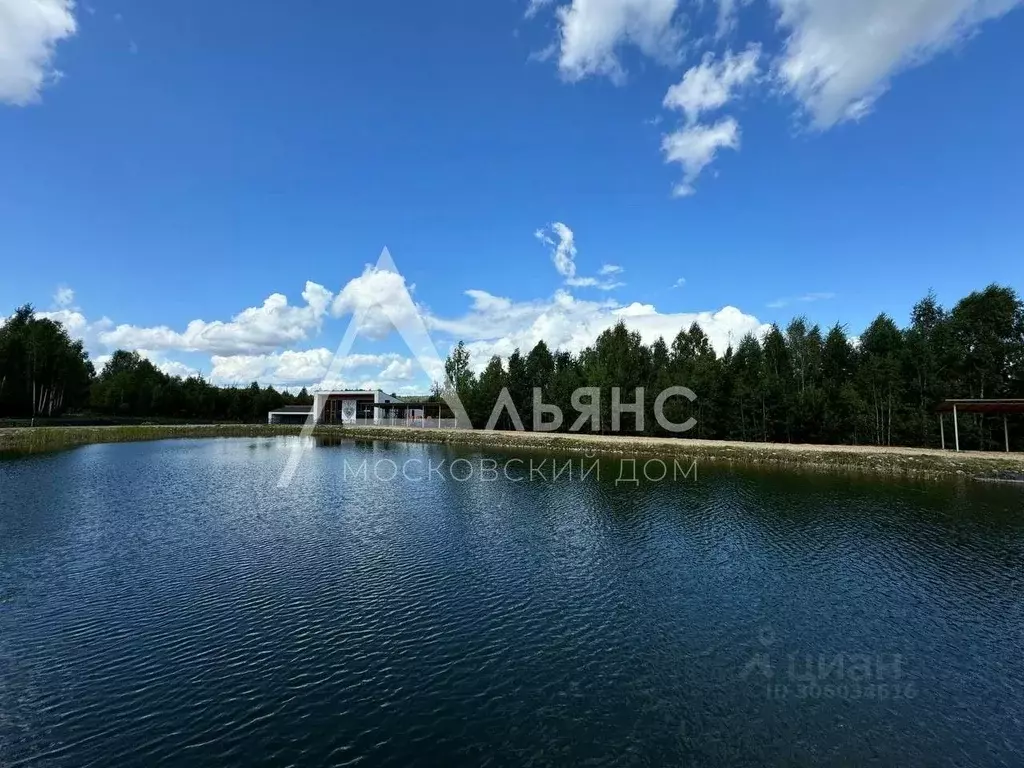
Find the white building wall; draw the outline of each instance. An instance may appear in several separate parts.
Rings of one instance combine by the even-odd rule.
[[[325,406],[326,405],[329,393],[325,392],[321,393],[314,393],[314,402],[313,409],[314,423],[320,423],[322,419]]]
[[[392,403],[401,402],[400,398],[390,396],[378,389],[375,393],[374,403]],[[386,416],[385,412],[379,409],[374,409],[374,416],[373,420],[375,425],[381,424],[386,422],[388,417]]]

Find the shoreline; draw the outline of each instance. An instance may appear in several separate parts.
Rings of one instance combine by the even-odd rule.
[[[856,471],[871,474],[940,478],[968,476],[1013,481],[1013,474],[1024,478],[1024,453],[960,452],[918,448],[865,446],[755,443],[655,437],[472,430],[423,429],[410,427],[370,426],[353,427],[319,426],[312,433],[316,437],[447,444],[496,449],[537,449],[580,454],[698,460],[716,464],[762,465],[835,471]],[[136,426],[44,427],[0,428],[0,455],[45,452],[91,444],[191,438],[297,436],[302,431],[300,426],[264,425],[142,425]]]

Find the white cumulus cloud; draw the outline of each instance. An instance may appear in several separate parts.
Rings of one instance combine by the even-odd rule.
[[[734,97],[736,90],[757,76],[761,47],[757,45],[751,45],[738,55],[728,51],[720,62],[710,53],[705,54],[700,65],[690,68],[679,83],[669,88],[662,104],[667,108],[684,111],[688,123],[694,123],[703,112],[716,110],[724,106]]]
[[[166,326],[146,327],[123,324],[98,334],[98,341],[109,348],[197,351],[223,355],[258,352],[293,345],[306,339],[320,328],[331,301],[332,293],[317,283],[307,282],[302,296],[306,303],[302,306],[292,306],[285,295],[276,293],[268,297],[261,306],[246,309],[227,322],[192,320],[183,331],[176,331]]]
[[[706,167],[714,161],[720,148],[738,150],[740,143],[739,123],[731,116],[711,125],[698,122],[702,115],[722,108],[734,98],[738,89],[758,76],[761,51],[760,45],[750,45],[741,53],[727,52],[719,62],[711,53],[705,54],[700,64],[689,69],[680,82],[669,88],[663,100],[664,107],[685,113],[685,126],[663,138],[662,149],[667,163],[679,163],[684,169],[684,180],[674,188],[674,194],[681,197],[693,195],[695,191],[694,183]]]
[[[332,314],[336,317],[358,314],[361,318],[359,330],[362,335],[374,339],[382,339],[389,335],[395,327],[393,322],[405,323],[419,311],[410,298],[415,286],[407,286],[404,277],[397,272],[367,264],[361,276],[349,281],[336,297],[332,305]]]
[[[195,367],[187,365],[179,361],[169,359],[161,352],[150,350],[141,349],[136,350],[140,356],[148,359],[155,367],[166,375],[187,378],[199,375],[201,371]],[[103,362],[104,366],[110,356],[105,356]],[[102,370],[102,366],[96,366],[98,372]]]
[[[681,197],[693,195],[695,191],[694,183],[703,171],[716,157],[720,149],[738,149],[740,145],[740,130],[737,121],[730,117],[721,120],[713,125],[694,124],[663,137],[662,148],[667,162],[681,165],[684,172],[683,181],[674,188],[674,194]]]
[[[978,31],[982,25],[1024,4],[1024,0],[767,0],[776,22],[777,40],[765,40],[766,46],[780,51],[765,65],[771,76],[760,78],[761,43],[751,43],[741,54],[728,53],[717,63],[711,51],[666,93],[662,106],[685,113],[685,126],[663,139],[662,146],[668,162],[679,162],[684,168],[684,181],[675,187],[677,197],[695,193],[693,182],[721,148],[739,149],[739,126],[732,118],[710,125],[700,117],[729,103],[744,84],[755,82],[792,95],[814,127],[823,130],[848,120],[857,120],[867,115],[898,73],[922,64]],[[681,61],[687,21],[677,0],[569,0],[555,9],[559,38],[537,58],[556,58],[563,78],[573,82],[595,74],[623,82],[626,71],[619,56],[629,47],[662,64]],[[715,0],[715,33],[689,41],[693,45],[709,46],[735,31],[742,9],[753,4],[751,0]],[[554,0],[531,0],[527,16],[533,16]],[[686,7],[694,15],[704,7],[703,1]]]
[[[387,365],[379,374],[380,379],[388,381],[410,381],[416,377],[417,371],[414,361],[408,357],[404,359],[394,360]]]
[[[68,308],[38,314],[62,321],[74,336],[85,339],[99,369],[114,348],[138,351],[167,373],[186,376],[202,371],[219,385],[245,385],[252,381],[292,389],[319,385],[330,374],[332,386],[422,395],[443,371],[421,369],[414,350],[407,354],[376,349],[347,355],[333,363],[335,352],[326,346],[298,350],[293,342],[317,331],[332,307],[339,316],[361,311],[375,331],[373,311],[379,304],[419,314],[436,344],[465,339],[473,356],[473,366],[480,370],[494,353],[506,357],[518,348],[526,352],[542,339],[552,348],[577,353],[594,342],[600,333],[622,319],[649,344],[660,336],[669,340],[696,321],[704,330],[719,354],[749,331],[760,335],[767,328],[755,317],[729,305],[716,310],[665,313],[648,303],[622,303],[612,299],[582,300],[563,288],[548,297],[521,302],[480,289],[464,291],[470,302],[467,311],[444,317],[414,305],[405,290],[405,281],[392,265],[387,270],[370,267],[348,283],[336,297],[320,285],[309,281],[303,294],[305,305],[293,307],[282,294],[273,294],[259,307],[249,308],[228,321],[192,321],[182,333],[166,327],[115,326],[107,317],[91,323],[80,310]],[[173,352],[208,352],[209,364],[173,360]],[[606,264],[602,274],[617,275],[622,267]],[[568,226],[562,233],[569,239]]]
[[[670,62],[677,60],[682,34],[675,18],[679,0],[573,0],[569,4],[559,7],[556,12],[560,31],[558,64],[562,74],[567,80],[576,81],[592,75],[605,75],[618,82],[624,78],[625,72],[618,55],[619,49],[628,44],[635,46],[646,55],[659,61]]]
[[[228,385],[248,383],[255,380],[261,383],[287,387],[310,386],[319,384],[330,368],[335,352],[326,348],[321,347],[303,350],[290,350],[258,355],[246,355],[212,356],[211,380],[216,383]],[[396,353],[369,354],[365,353],[353,353],[336,360],[336,370],[359,380],[355,373],[363,370],[362,379],[369,378],[368,368],[380,371],[372,378],[394,382],[405,381],[413,377],[413,361]]]
[[[82,312],[78,310],[69,308],[64,308],[51,311],[36,312],[37,317],[53,320],[61,323],[73,338],[88,339],[90,334],[94,329]],[[109,321],[100,321],[102,329],[108,326]]]
[[[53,66],[56,44],[74,35],[77,29],[72,0],[0,0],[0,101],[21,107],[39,100],[42,88],[60,78],[60,72]]]
[[[888,89],[891,78],[900,71],[923,63],[969,34],[985,21],[1001,16],[1020,4],[1020,0],[829,0],[770,0],[779,12],[779,24],[786,34],[784,48],[777,66],[778,75],[784,86],[803,104],[816,127],[823,129],[848,119],[858,119],[869,112],[878,98]]]
[[[621,304],[611,300],[599,301],[581,301],[562,289],[549,299],[516,302],[478,290],[469,294],[473,301],[467,314],[453,319],[430,318],[431,328],[466,341],[471,353],[473,368],[482,369],[493,354],[506,357],[518,348],[525,353],[542,339],[551,347],[576,353],[592,343],[601,332],[622,320],[631,328],[640,332],[644,342],[649,344],[660,336],[670,342],[679,331],[697,322],[707,334],[717,352],[722,355],[730,343],[734,344],[747,332],[762,333],[768,328],[755,317],[730,306],[714,311],[663,313],[650,304]]]

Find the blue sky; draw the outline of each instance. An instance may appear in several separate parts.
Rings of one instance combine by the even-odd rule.
[[[389,299],[388,289],[367,267],[388,246],[442,353],[459,336],[470,342],[476,363],[544,337],[563,347],[577,349],[621,316],[650,339],[698,319],[720,348],[743,333],[802,314],[825,326],[841,320],[855,335],[881,310],[904,322],[911,306],[932,287],[946,304],[994,280],[1021,289],[1024,90],[1024,16],[1017,0],[752,0],[575,0],[420,3],[128,3],[0,0],[0,317],[26,301],[63,319],[100,361],[116,347],[138,348],[172,373],[199,370],[221,383],[317,383],[356,306]],[[408,361],[400,339],[377,330],[360,337],[344,381],[402,391],[423,390],[427,377]]]

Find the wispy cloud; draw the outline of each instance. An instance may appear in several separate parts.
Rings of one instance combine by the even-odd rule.
[[[675,282],[672,287],[674,289],[682,288],[686,283],[686,279],[680,276]]]
[[[525,15],[526,18],[532,18],[543,9],[547,6],[551,4],[552,0],[530,0]]]
[[[623,282],[608,280],[600,280],[594,277],[574,277],[566,280],[565,284],[571,287],[592,287],[601,290],[609,291],[625,285]]]
[[[62,309],[70,308],[74,304],[75,294],[74,290],[66,286],[59,286],[53,297],[53,302],[56,307]]]
[[[777,299],[767,304],[767,308],[777,309],[785,307],[795,303],[810,303],[828,300],[835,298],[835,294],[831,292],[811,292],[800,296]]]
[[[574,231],[562,222],[554,222],[548,227],[535,230],[534,237],[550,249],[551,258],[556,270],[564,279],[565,285],[572,287],[589,287],[607,291],[624,286],[622,282],[609,279],[577,275],[575,260],[577,252]],[[604,264],[599,271],[599,275],[605,278],[623,272],[623,268],[617,265]]]

